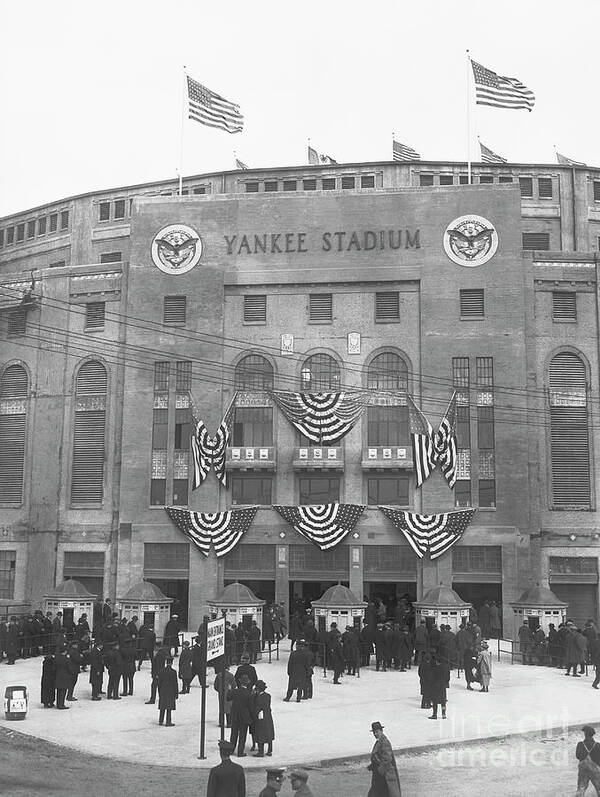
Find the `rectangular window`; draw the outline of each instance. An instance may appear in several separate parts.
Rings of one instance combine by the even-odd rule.
[[[297,189],[297,181],[295,180],[284,180],[283,183],[283,191],[296,191]]]
[[[104,329],[105,323],[105,302],[90,302],[85,304],[85,331],[98,330]]]
[[[192,191],[193,195],[205,195],[206,193],[206,187],[204,186],[200,186],[198,187],[194,187]]]
[[[322,181],[322,190],[335,190],[336,185],[335,184],[335,178],[323,178]]]
[[[63,267],[66,265],[66,261],[62,260],[60,261],[55,261],[48,264],[49,269],[50,268],[54,268]]]
[[[233,430],[233,447],[269,447],[273,445],[273,407],[238,407],[235,411]]]
[[[455,545],[452,549],[452,571],[458,573],[487,573],[502,574],[502,550],[501,546],[479,546]]]
[[[25,223],[21,223],[17,225],[17,239],[16,237],[17,242],[22,242],[24,241],[25,233]]]
[[[126,203],[124,199],[119,199],[114,202],[114,219],[121,219],[125,218],[126,207]]]
[[[259,186],[258,182],[248,182],[246,183],[245,184],[245,190],[247,193],[251,193],[258,192],[259,188]]]
[[[496,505],[496,490],[495,481],[491,479],[479,479],[479,507],[485,507],[494,508]]]
[[[380,476],[367,479],[367,483],[368,505],[390,505],[409,506],[409,476]]]
[[[1,248],[4,244],[4,229],[0,229],[0,246]]]
[[[176,479],[173,480],[173,505],[178,506],[187,506],[188,502],[189,480],[186,476],[186,478]]]
[[[52,213],[49,218],[50,232],[53,232],[57,231],[58,227],[58,214],[56,213]]]
[[[453,388],[459,388],[468,389],[470,386],[469,357],[457,357],[452,359],[453,381]]]
[[[178,392],[191,390],[192,380],[192,361],[178,361],[176,364],[176,389]]]
[[[569,292],[561,291],[552,293],[552,317],[553,321],[577,321],[576,292]]]
[[[533,198],[533,177],[519,177],[519,183],[521,195],[524,198]]]
[[[38,235],[45,235],[46,231],[46,217],[40,217],[38,220]]]
[[[99,202],[99,221],[103,222],[104,221],[108,221],[110,218],[110,202]]]
[[[166,325],[181,325],[186,323],[187,296],[165,296],[163,302],[163,323]]]
[[[152,439],[152,445],[153,449],[162,450],[166,450],[168,442],[168,409],[154,409],[153,412]]]
[[[119,252],[108,252],[100,254],[100,263],[102,264],[122,262],[122,254],[119,250]]]
[[[191,428],[192,419],[191,418],[191,412],[189,408],[184,408],[176,409],[175,414],[174,437],[174,449],[179,452],[188,451],[190,446]]]
[[[468,175],[461,174],[460,176],[459,174],[459,185],[468,185]]]
[[[190,547],[189,543],[144,543],[144,574],[146,578],[150,577],[150,571],[180,571],[181,576],[189,574],[189,551]]]
[[[346,190],[355,188],[355,178],[353,177],[343,176],[341,179],[341,185],[342,189]]]
[[[22,336],[26,334],[26,321],[27,315],[26,311],[20,308],[11,310],[8,314],[7,325],[7,331],[9,336]]]
[[[304,180],[303,181],[303,190],[306,191],[315,191],[316,189],[316,179],[306,179]]]
[[[549,565],[550,573],[554,575],[560,574],[563,575],[598,575],[598,561],[597,557],[561,557],[551,556],[549,559]]]
[[[471,488],[471,480],[457,480],[455,484],[455,505],[458,507],[468,507],[472,505]]]
[[[165,361],[161,362],[155,362],[154,383],[154,392],[161,392],[168,391],[169,387],[169,379],[170,363],[168,362]]]
[[[494,406],[477,406],[477,418],[478,448],[488,450],[494,449]]]
[[[14,242],[14,226],[11,226],[7,228],[6,233],[6,241],[7,245],[13,244]]]
[[[375,188],[375,179],[374,175],[361,175],[361,188]]]
[[[420,186],[425,187],[434,186],[434,178],[433,174],[420,174]]]
[[[16,551],[4,550],[0,552],[0,598],[14,600],[14,592],[16,565]]]
[[[474,319],[479,319],[484,317],[484,289],[464,289],[459,291],[460,305],[460,317],[465,320]]]
[[[243,314],[243,321],[246,323],[266,323],[267,303],[267,295],[244,295]]]
[[[25,446],[27,422],[27,409],[25,400],[12,402],[8,400],[4,408],[0,404],[0,503],[8,503],[21,504],[23,499],[24,470],[25,462]]]
[[[492,175],[480,175],[479,179],[479,183],[482,184],[492,184],[494,180]]]
[[[594,201],[600,201],[600,181],[594,179],[593,184],[593,195]]]
[[[264,191],[267,192],[277,192],[278,190],[278,182],[276,181],[265,181],[264,187]]]
[[[309,320],[315,322],[325,322],[332,321],[332,294],[311,294],[309,297]]]
[[[367,411],[367,446],[406,446],[410,443],[408,417],[408,406],[368,406]]]
[[[522,235],[522,246],[523,250],[534,251],[539,250],[546,251],[550,250],[550,237],[549,233],[533,232],[524,233]]]
[[[513,181],[513,177],[509,175],[500,175],[499,178],[499,183],[503,184],[512,183]]]
[[[456,429],[457,447],[460,449],[470,449],[470,409],[469,405],[457,405],[456,412]]]
[[[399,304],[399,291],[387,291],[385,292],[376,292],[375,297],[375,321],[398,321],[400,317]]]
[[[492,388],[494,383],[493,380],[493,357],[476,357],[476,383],[478,388]]]
[[[240,474],[235,473],[231,477],[231,483],[232,505],[257,505],[270,506],[272,503],[272,487],[273,481],[271,476],[259,476]]]
[[[70,211],[67,210],[60,212],[61,230],[65,230],[68,229],[69,223],[69,212]]]
[[[340,481],[339,477],[299,477],[299,505],[323,504],[339,502],[340,498]]]
[[[27,222],[27,239],[31,239],[35,237],[35,227],[36,225],[35,220],[31,220]]]
[[[553,194],[552,178],[548,177],[538,177],[538,192],[539,198],[552,198]]]
[[[454,176],[452,175],[440,175],[439,178],[439,182],[440,186],[450,186],[454,184]]]
[[[105,434],[106,416],[105,409],[96,410],[90,409],[81,409],[75,412],[75,419],[73,441],[72,476],[71,485],[71,502],[80,504],[101,503],[103,499],[104,466],[105,458]]]

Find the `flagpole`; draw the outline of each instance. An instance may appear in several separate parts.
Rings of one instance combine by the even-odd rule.
[[[187,90],[186,81],[187,83],[186,66],[183,64],[182,102],[181,120],[180,141],[179,175],[178,195],[182,196],[183,167],[184,147],[184,134],[185,126]]]
[[[468,183],[470,186],[472,179],[471,156],[471,137],[472,133],[471,126],[471,102],[470,93],[469,72],[471,65],[470,53],[468,49],[466,50],[467,58],[467,80],[466,84],[467,112],[467,171]]]

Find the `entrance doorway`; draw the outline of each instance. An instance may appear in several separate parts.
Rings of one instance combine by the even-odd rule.
[[[187,579],[173,580],[148,578],[146,580],[156,585],[163,593],[166,596],[174,600],[170,607],[170,614],[178,614],[180,629],[187,629],[188,616],[189,582]]]
[[[490,603],[494,601],[500,610],[500,617],[502,622],[502,583],[496,583],[454,582],[452,587],[462,600],[471,603],[479,615],[480,610],[486,600]]]
[[[304,611],[311,608],[311,602],[320,598],[326,590],[333,586],[340,584],[349,588],[349,581],[335,581],[289,581],[289,588],[290,614],[294,611]]]
[[[373,581],[364,583],[364,595],[366,600],[377,602],[377,598],[382,601],[386,609],[387,617],[392,619],[395,615],[395,610],[398,602],[403,596],[408,595],[411,603],[416,600],[416,582],[376,582]]]
[[[249,588],[254,595],[258,598],[266,601],[266,605],[273,603],[275,599],[275,580],[264,580],[240,578],[238,579],[224,579],[224,587],[236,582],[244,585]]]

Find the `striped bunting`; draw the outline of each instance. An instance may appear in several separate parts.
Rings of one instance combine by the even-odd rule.
[[[203,421],[197,417],[195,406],[193,411],[195,428],[191,438],[191,444],[194,467],[192,486],[193,490],[197,489],[206,478],[212,466],[218,479],[226,488],[227,484],[227,477],[225,465],[226,461],[226,450],[229,443],[232,418],[233,417],[235,396],[228,408],[214,437],[210,437]]]
[[[392,521],[398,530],[402,531],[408,542],[418,557],[423,558],[427,552],[431,560],[436,559],[446,552],[455,543],[459,540],[468,526],[476,510],[470,509],[450,512],[441,514],[423,515],[395,509],[391,507],[379,506],[380,510]]]
[[[416,477],[416,484],[419,488],[433,471],[439,462],[443,474],[447,481],[450,488],[454,487],[457,475],[457,448],[455,431],[456,419],[456,393],[454,393],[437,432],[434,432],[432,426],[409,396],[409,416],[413,449],[413,458]]]
[[[274,505],[273,508],[300,534],[318,546],[322,551],[336,546],[352,531],[363,512],[365,506],[350,504],[341,504],[337,502],[323,505],[289,506]]]
[[[270,395],[292,424],[307,438],[318,445],[332,445],[344,437],[360,418],[370,399],[370,394],[366,391],[354,391],[356,392],[321,393],[272,392]]]
[[[186,535],[198,548],[204,555],[208,557],[211,542],[218,558],[225,555],[233,549],[248,530],[254,519],[258,507],[213,513],[202,513],[165,506],[165,510],[178,529]]]

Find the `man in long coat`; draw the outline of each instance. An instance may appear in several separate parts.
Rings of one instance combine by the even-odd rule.
[[[107,651],[105,661],[109,677],[107,691],[107,699],[120,700],[119,691],[119,684],[122,676],[123,666],[121,653],[118,643]]]
[[[228,696],[232,703],[231,712],[231,733],[230,740],[234,747],[237,743],[237,753],[238,757],[242,757],[246,755],[245,750],[245,746],[248,729],[253,720],[252,713],[252,693],[248,685],[248,680],[246,676],[242,676],[241,685],[229,692]]]
[[[518,635],[520,651],[522,655],[522,663],[525,665],[532,664],[533,638],[532,632],[529,626],[528,620],[524,619],[522,624],[518,631]]]
[[[295,690],[297,694],[296,701],[300,702],[307,686],[308,674],[307,660],[302,650],[302,645],[291,651],[288,661],[287,669],[288,679],[288,683],[287,692],[284,701],[289,702]]]
[[[163,637],[163,645],[170,649],[174,649],[174,655],[177,656],[179,648],[179,633],[180,629],[177,614],[173,614],[170,618],[165,627]]]
[[[376,741],[371,752],[371,762],[368,767],[372,774],[371,786],[367,797],[401,797],[401,788],[395,760],[391,744],[383,732],[383,726],[378,722],[373,722],[371,729]]]
[[[69,671],[69,661],[66,650],[64,649],[56,653],[55,660],[55,677],[56,699],[56,707],[63,710],[71,707],[65,706],[65,698],[69,687],[71,683],[71,675]]]
[[[90,667],[89,680],[91,685],[92,695],[91,699],[95,701],[101,700],[100,694],[102,690],[102,686],[104,669],[103,646],[101,641],[96,640],[91,650],[89,660]]]
[[[171,720],[171,712],[176,709],[176,701],[179,695],[177,674],[172,667],[173,662],[173,658],[167,658],[158,679],[159,711],[159,725],[163,725],[166,712],[166,724],[167,728],[175,725]]]
[[[226,740],[222,740],[218,742],[221,759],[221,763],[211,769],[208,780],[206,797],[222,797],[222,795],[227,795],[231,797],[246,797],[245,776],[243,768],[239,765],[231,761],[230,756],[236,747]]]

